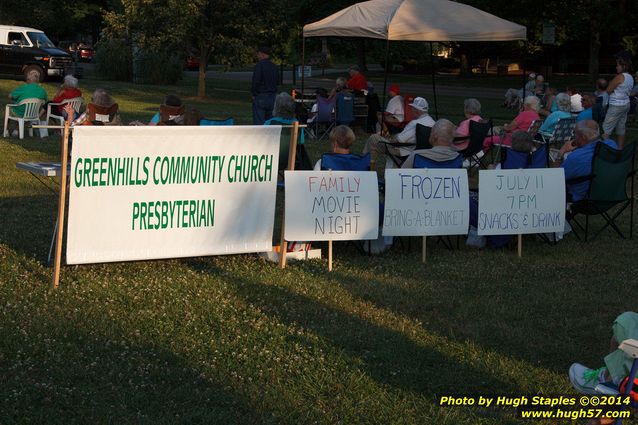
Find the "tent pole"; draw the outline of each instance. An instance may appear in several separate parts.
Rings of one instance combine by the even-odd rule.
[[[385,56],[384,77],[383,94],[382,98],[381,111],[381,129],[383,132],[385,117],[385,112],[384,114],[385,109],[387,92],[388,71],[389,51],[389,39],[386,39],[386,51]]]
[[[303,30],[302,33],[302,52],[301,83],[301,95],[302,107],[303,105],[304,95],[305,71],[305,37],[303,34]]]
[[[438,109],[436,93],[435,76],[434,62],[433,51],[433,42],[429,41],[430,46],[431,68],[432,84],[433,94],[435,113],[435,117],[437,121],[438,119]]]

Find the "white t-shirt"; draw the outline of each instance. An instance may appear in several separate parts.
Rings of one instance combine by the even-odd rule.
[[[624,79],[622,83],[617,86],[611,94],[609,100],[609,105],[619,106],[623,106],[629,104],[629,96],[633,87],[634,83],[633,78],[629,73],[623,73]]]
[[[571,112],[573,113],[577,113],[582,111],[583,109],[581,101],[582,101],[582,96],[577,93],[571,96]]]
[[[430,116],[426,114],[409,122],[405,127],[402,132],[395,136],[396,140],[401,143],[416,143],[416,125],[420,124],[424,125],[428,127],[432,127],[436,122]]]
[[[401,95],[396,95],[389,100],[385,111],[389,114],[394,116],[398,121],[402,122],[404,119],[404,105],[403,107],[404,100]]]

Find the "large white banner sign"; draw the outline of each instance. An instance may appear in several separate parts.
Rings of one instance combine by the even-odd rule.
[[[385,199],[383,229],[383,236],[419,236],[467,234],[469,225],[469,195],[467,171],[463,169],[385,169]]]
[[[490,170],[480,170],[479,175],[479,196],[478,235],[497,235],[564,232],[566,202],[565,197],[565,182],[564,171],[561,167],[550,169]]]
[[[71,164],[67,264],[153,259],[266,251],[272,250],[272,242],[281,126],[184,127],[172,126],[148,127],[126,127],[82,126],[74,129]]]
[[[378,196],[378,182],[376,172],[364,171],[285,171],[285,240],[292,241],[360,240],[373,239],[378,238],[379,209]]]

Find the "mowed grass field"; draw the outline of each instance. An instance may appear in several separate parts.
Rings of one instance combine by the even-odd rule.
[[[343,244],[335,244],[334,272],[328,274],[325,260],[291,263],[285,271],[253,254],[63,267],[60,290],[49,290],[52,272],[46,261],[58,198],[30,175],[14,168],[18,161],[53,160],[59,157],[60,136],[45,138],[0,138],[0,423],[271,424],[473,424],[574,423],[570,420],[535,422],[518,418],[512,407],[438,406],[441,395],[577,395],[568,382],[567,369],[576,360],[592,367],[602,366],[611,334],[611,324],[619,312],[638,309],[637,241],[621,239],[610,231],[585,244],[570,236],[552,247],[531,236],[525,237],[523,259],[512,249],[493,251],[465,247],[452,251],[430,240],[428,265],[420,263],[420,239],[415,238],[378,256],[365,256]],[[234,116],[240,124],[248,124],[251,116],[247,83],[209,80],[207,101],[194,99],[195,80],[183,80],[178,86],[158,87],[96,81],[88,77],[80,81],[87,100],[95,87],[106,87],[119,103],[124,121],[149,120],[166,92],[175,92],[210,118]],[[463,98],[444,97],[439,100],[440,115],[459,122]],[[512,118],[511,112],[498,108],[498,100],[484,100],[484,114],[501,123]],[[20,81],[0,80],[0,106],[3,110],[7,95]],[[307,141],[313,160],[329,146]],[[363,145],[365,134],[358,130],[357,152]],[[44,84],[52,97],[59,83]],[[628,231],[627,214],[619,224]],[[603,225],[599,219],[592,220],[594,230]]]

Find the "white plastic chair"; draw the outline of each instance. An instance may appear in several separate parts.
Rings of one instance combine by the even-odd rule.
[[[60,123],[60,125],[64,125],[64,120],[63,116],[59,115],[59,106],[70,104],[73,108],[79,115],[81,106],[84,102],[83,97],[75,97],[77,98],[67,99],[59,103],[49,103],[47,106],[47,112],[46,123],[50,123],[50,119],[58,120]]]
[[[19,132],[19,138],[24,139],[24,130],[25,122],[32,122],[39,123],[40,120],[39,115],[40,110],[44,102],[42,99],[30,98],[22,101],[17,104],[7,104],[5,110],[4,128],[3,137],[9,137],[8,123],[10,119],[18,122]],[[23,116],[19,117],[13,114],[12,108],[25,105]],[[31,126],[29,129],[29,136],[33,137],[33,130]]]

